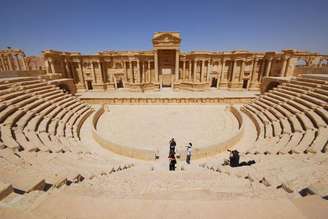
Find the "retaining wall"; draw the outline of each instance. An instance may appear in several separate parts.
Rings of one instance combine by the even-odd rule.
[[[97,131],[97,124],[99,119],[105,111],[105,106],[104,104],[101,108],[96,111],[92,119],[92,134],[97,143],[106,148],[117,154],[137,159],[146,160],[155,160],[156,158],[156,152],[152,150],[145,149],[139,148],[132,148],[128,146],[120,145],[112,142],[105,136]]]
[[[193,160],[198,159],[209,157],[209,156],[213,156],[224,151],[225,151],[229,148],[230,148],[240,141],[244,133],[244,125],[243,118],[239,110],[234,107],[235,106],[231,106],[227,109],[237,118],[238,122],[239,129],[234,132],[230,137],[218,143],[207,147],[201,148],[193,148],[192,154],[192,158]],[[186,158],[186,152],[184,151],[178,151],[182,160]]]

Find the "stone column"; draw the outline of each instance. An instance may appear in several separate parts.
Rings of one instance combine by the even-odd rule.
[[[125,83],[126,82],[128,81],[128,73],[126,61],[124,59],[123,63],[124,73],[124,85]]]
[[[11,55],[9,54],[8,53],[7,58],[10,72],[11,71],[15,70],[13,68],[13,66],[11,60]]]
[[[6,71],[7,69],[5,65],[5,61],[3,59],[2,55],[0,55],[0,59],[2,66],[3,71]]]
[[[286,68],[287,60],[284,56],[283,58],[283,61],[281,70],[280,75],[280,77],[284,77],[285,75]]]
[[[147,79],[147,83],[150,83],[151,81],[151,62],[152,61],[148,60],[148,70]]]
[[[25,56],[22,56],[23,70],[28,70],[28,67],[26,63]]]
[[[268,62],[265,75],[266,77],[270,76],[271,66],[272,62],[272,58],[270,58],[269,57]]]
[[[210,60],[208,60],[207,64],[208,62],[207,69],[207,82],[210,82],[210,74],[212,71],[212,64]]]
[[[244,73],[245,65],[245,59],[240,60],[242,61],[241,66],[240,74],[239,79],[239,83],[243,77]]]
[[[254,58],[252,62],[253,64],[252,69],[250,77],[250,81],[247,86],[247,89],[251,88],[249,87],[253,88],[256,88],[258,85],[258,75],[256,78],[256,73],[257,63],[258,61],[256,57],[255,60]]]
[[[231,81],[232,81],[236,80],[235,79],[234,80],[236,71],[236,66],[237,60],[233,60],[232,63],[231,79]]]
[[[257,61],[259,61],[255,58],[254,60],[253,58],[253,66],[252,71],[250,77],[252,82],[253,80],[254,82],[254,75],[256,75]]]
[[[99,60],[97,61],[99,72],[98,73],[99,79],[99,83],[103,85],[105,80],[104,80],[102,68],[101,61]]]
[[[225,64],[225,60],[223,57],[221,60],[221,67],[220,71],[221,69],[220,79],[218,76],[217,88],[221,87],[220,86],[221,81],[224,79],[224,72]]]
[[[49,65],[50,63],[51,72],[54,73],[55,73],[55,69],[53,64],[53,60],[50,60]]]
[[[187,61],[189,62],[188,65],[189,63],[188,76],[188,81],[191,81],[192,75],[192,65],[191,60]]]
[[[197,77],[196,79],[197,65],[197,60],[194,59],[193,62],[194,60],[193,67],[193,82],[196,82]]]
[[[138,58],[137,63],[137,75],[136,80],[137,78],[137,83],[138,83],[142,82],[140,80],[140,62]]]
[[[264,73],[265,69],[265,59],[263,58],[262,57],[261,62],[259,69],[258,76],[258,81],[261,81],[262,78],[265,72]]]
[[[158,78],[159,74],[158,67],[158,52],[159,51],[155,50],[154,61],[154,67],[155,73],[154,71],[155,77],[155,83],[156,83],[160,82],[158,80],[159,76]]]
[[[64,61],[65,70],[67,75],[66,76],[72,77],[72,76],[69,66],[69,62],[66,58]]]
[[[205,69],[205,61],[203,58],[201,61],[202,67],[201,67],[200,82],[202,82],[203,81]]]
[[[0,71],[4,71],[4,65],[3,67],[2,57],[0,53]]]
[[[178,81],[179,79],[179,50],[176,50],[176,54],[175,67],[175,81]]]
[[[146,81],[146,77],[145,79],[146,75],[145,66],[145,61],[142,61],[142,83],[145,83]]]
[[[20,63],[18,57],[18,55],[14,55],[15,62],[16,66],[16,71],[18,69],[20,72],[21,68]]]
[[[217,63],[217,67],[216,71],[217,69],[217,73],[216,75],[217,81],[216,88],[220,87],[219,86],[219,85],[221,74],[222,69],[221,68],[223,67],[220,67],[221,60],[220,62],[217,60],[213,60],[214,63],[218,62]],[[211,65],[211,72],[213,68],[213,65]]]
[[[287,61],[284,74],[285,77],[288,76],[288,70],[290,63],[291,58],[288,58]]]
[[[97,83],[97,80],[95,71],[93,61],[91,61],[91,67],[94,80],[94,83]]]
[[[182,80],[185,80],[186,77],[185,72],[185,68],[186,62],[184,59],[183,63],[182,76]]]
[[[130,77],[131,75],[130,80],[131,83],[135,83],[134,68],[134,66],[133,61],[130,61]]]
[[[85,81],[83,71],[83,62],[81,59],[79,62],[79,67],[80,69],[78,73],[79,81],[80,86],[83,88],[85,88]]]
[[[130,84],[132,81],[132,66],[131,61],[127,62],[129,63],[129,69],[127,69],[128,73],[128,78],[127,79]]]

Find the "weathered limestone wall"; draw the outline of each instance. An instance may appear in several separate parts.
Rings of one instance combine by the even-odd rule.
[[[297,76],[303,74],[328,74],[328,66],[317,67],[305,66],[299,66],[295,67],[294,71],[294,75]]]
[[[261,86],[261,94],[262,94],[270,90],[271,90],[278,85],[284,83],[282,82],[287,82],[292,78],[290,77],[267,77],[263,79]]]
[[[46,72],[42,70],[25,70],[23,71],[6,71],[0,72],[0,76],[1,78],[12,77],[29,77],[42,76],[46,76]]]
[[[73,79],[66,78],[64,79],[58,79],[52,80],[47,83],[52,84],[53,84],[57,86],[65,91],[66,91],[72,94],[73,96],[76,92],[76,87],[73,81]]]

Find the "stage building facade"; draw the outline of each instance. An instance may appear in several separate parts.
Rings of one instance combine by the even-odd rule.
[[[72,78],[80,91],[87,90],[107,90],[124,88],[135,91],[158,90],[165,87],[170,87],[176,90],[206,90],[212,88],[238,90],[242,89],[251,90],[258,90],[263,77],[281,77],[292,76],[298,61],[301,59],[309,66],[314,65],[319,65],[323,60],[327,60],[327,56],[322,56],[317,53],[306,52],[289,49],[283,50],[279,52],[270,51],[266,52],[251,52],[242,50],[225,52],[196,51],[186,52],[180,51],[181,38],[179,32],[155,32],[152,39],[153,49],[149,51],[107,51],[99,52],[94,55],[83,55],[78,52],[66,52],[50,50],[43,51],[44,67],[48,74],[54,74],[58,73],[65,77]]]

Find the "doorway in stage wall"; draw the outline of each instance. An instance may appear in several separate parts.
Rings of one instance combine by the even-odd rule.
[[[248,79],[244,79],[243,82],[243,89],[247,89],[248,87]]]
[[[87,90],[93,90],[92,81],[90,80],[85,81],[87,82]]]
[[[217,86],[217,82],[218,82],[217,78],[213,77],[211,81],[211,87],[216,88]]]
[[[122,79],[120,78],[117,82],[117,88],[124,88]]]
[[[158,49],[158,64],[159,74],[161,78],[161,84],[162,88],[172,88],[173,84],[173,80],[175,76],[176,58],[176,50],[174,49],[164,50],[160,49],[159,51]]]
[[[172,86],[172,76],[173,78],[172,69],[170,68],[163,68],[162,70],[161,68],[162,83],[162,87],[165,88],[171,88]]]

